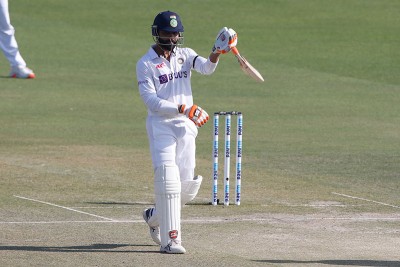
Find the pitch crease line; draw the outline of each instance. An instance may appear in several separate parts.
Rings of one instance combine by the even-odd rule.
[[[24,221],[4,222],[0,222],[0,226],[2,224],[6,225],[7,224],[74,224],[72,223],[81,224],[94,223],[99,224],[103,224],[108,223],[106,224],[113,223],[142,223],[145,221],[141,220],[131,220],[119,221],[113,220],[115,221]]]
[[[344,221],[354,221],[358,222],[363,221],[400,221],[400,217],[389,217],[375,218],[371,217],[363,218],[328,217],[314,218],[309,217],[303,218],[290,218],[284,219],[276,218],[270,217],[272,218],[246,219],[233,219],[229,220],[225,219],[190,219],[182,220],[182,222],[190,224],[200,224],[209,223],[213,224],[226,223],[249,222],[254,222],[285,223],[297,222],[318,221],[330,220],[335,221],[341,220]],[[146,223],[142,220],[116,220],[112,221],[23,221],[1,222],[0,220],[0,225],[25,224],[82,224],[93,223],[98,224],[121,223],[136,223],[141,224]]]
[[[60,208],[72,211],[83,214],[99,218],[106,220],[115,222],[116,220],[109,218],[93,214],[86,212],[81,211],[71,208],[70,208],[63,206],[47,202],[38,200],[25,197],[14,195],[14,197],[22,199],[27,200],[44,204]]]
[[[393,205],[385,203],[372,200],[359,197],[353,196],[348,195],[334,192],[331,193],[333,194],[346,197],[350,198],[355,199],[361,200],[374,203],[382,205],[391,207],[400,209],[400,206]]]

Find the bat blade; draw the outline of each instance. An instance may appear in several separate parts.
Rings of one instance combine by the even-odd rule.
[[[253,79],[259,82],[264,82],[264,80],[263,76],[259,73],[257,69],[252,66],[243,56],[241,56],[237,48],[233,46],[232,51],[236,57],[240,65],[240,66],[244,73]]]

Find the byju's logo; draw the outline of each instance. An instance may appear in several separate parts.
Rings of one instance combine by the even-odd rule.
[[[159,78],[160,84],[164,84],[168,82],[168,78],[167,74],[166,74],[159,76]]]
[[[159,80],[160,84],[164,84],[174,79],[187,78],[188,76],[187,71],[183,71],[179,72],[167,74],[164,74],[159,76]]]

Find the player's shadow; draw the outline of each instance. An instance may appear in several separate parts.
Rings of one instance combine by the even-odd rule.
[[[111,201],[95,202],[91,201],[93,202],[84,202],[85,204],[100,205],[118,205],[125,206],[123,205],[132,206],[143,206],[154,205],[154,203],[150,202],[117,202]],[[208,201],[194,201],[186,204],[184,205],[191,206],[208,206],[212,205],[212,203]],[[224,203],[218,200],[218,205],[224,205]]]
[[[72,246],[0,246],[0,251],[22,251],[45,252],[51,252],[74,253],[78,252],[81,253],[85,252],[90,253],[96,252],[97,253],[159,253],[159,246],[154,245],[136,244],[90,244],[92,245]],[[142,249],[136,249],[139,247],[155,247],[154,250]],[[126,249],[120,249],[124,247]]]
[[[191,206],[209,206],[213,204],[209,201],[192,201],[194,202],[190,202],[184,205]],[[224,203],[219,201],[218,199],[218,205],[224,205]]]
[[[137,205],[141,206],[146,205],[154,205],[154,203],[146,202],[120,202],[108,201],[105,201],[101,202],[83,202],[87,204],[98,205],[122,205],[133,206]]]
[[[302,265],[309,264],[326,265],[347,266],[373,266],[377,267],[381,266],[390,267],[400,267],[400,261],[396,261],[374,260],[318,260],[312,261],[290,260],[252,260],[255,262],[265,263],[272,264],[298,264]]]

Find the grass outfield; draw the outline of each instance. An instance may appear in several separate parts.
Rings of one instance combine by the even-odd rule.
[[[223,55],[215,74],[207,77],[193,73],[192,84],[195,102],[211,113],[218,110],[240,110],[244,113],[242,206],[210,207],[211,177],[212,122],[200,129],[197,144],[197,172],[206,178],[195,202],[183,210],[183,242],[189,253],[180,257],[168,256],[168,261],[189,266],[214,266],[218,263],[228,266],[306,266],[327,265],[400,266],[400,258],[396,246],[400,241],[400,52],[400,20],[398,14],[400,2],[394,0],[260,1],[167,1],[43,0],[12,0],[10,4],[10,14],[22,55],[38,77],[33,80],[18,80],[6,78],[9,68],[5,57],[0,58],[0,266],[151,266],[166,259],[148,237],[146,225],[141,222],[141,211],[153,202],[152,173],[145,126],[146,110],[139,96],[136,84],[135,63],[152,45],[150,26],[157,12],[169,9],[180,13],[185,29],[185,45],[204,56],[209,54],[216,34],[222,26],[233,27],[238,33],[240,51],[267,79],[261,84],[254,82],[242,73],[233,55]]]

